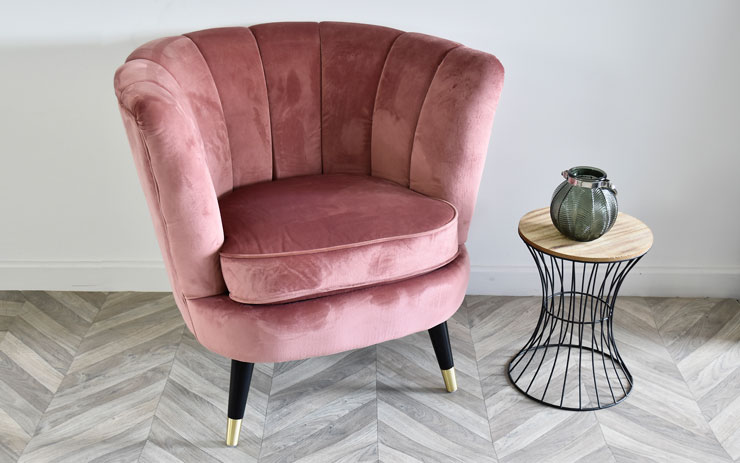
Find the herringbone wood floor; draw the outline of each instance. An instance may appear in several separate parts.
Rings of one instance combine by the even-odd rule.
[[[523,345],[537,321],[539,298],[470,296],[449,323],[460,390],[446,395],[426,332],[372,347],[321,358],[256,367],[239,448],[223,446],[230,361],[203,349],[184,327],[170,295],[159,293],[0,292],[0,462],[125,461],[158,462],[262,461],[267,462],[298,461],[469,462],[740,461],[740,304],[736,300],[624,298],[618,301],[615,319],[617,343],[636,380],[633,393],[624,403],[607,410],[580,413],[555,410],[524,398],[507,383],[504,367],[509,358]]]

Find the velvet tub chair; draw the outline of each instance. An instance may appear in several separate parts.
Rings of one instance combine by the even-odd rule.
[[[203,346],[232,360],[226,444],[236,446],[255,362],[280,362],[338,353],[428,330],[448,392],[457,388],[446,322],[461,305],[469,278],[469,260],[465,246],[504,73],[496,57],[440,38],[371,25],[324,22],[320,23],[276,23],[205,30],[156,40],[137,48],[115,74],[114,87],[140,180],[146,197],[176,302],[188,328]]]

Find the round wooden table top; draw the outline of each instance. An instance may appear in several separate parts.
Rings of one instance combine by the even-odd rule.
[[[547,254],[562,258],[584,262],[614,262],[636,258],[646,253],[651,247],[653,243],[653,235],[650,229],[641,221],[627,214],[620,212],[614,225],[607,233],[595,240],[587,242],[574,241],[561,234],[553,224],[550,216],[549,207],[532,211],[523,216],[519,223],[518,231],[522,239],[531,246]]]

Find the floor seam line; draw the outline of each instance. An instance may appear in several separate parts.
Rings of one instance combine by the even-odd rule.
[[[470,337],[474,355],[475,357],[476,368],[478,375],[478,380],[481,391],[483,405],[488,423],[490,438],[491,436],[491,444],[494,458],[499,461],[495,447],[493,432],[491,425],[492,418],[489,414],[483,389],[483,379],[480,370],[479,360],[477,352],[475,340],[472,333],[473,329],[470,314],[470,308],[467,303],[468,302],[463,301],[465,308],[465,312],[468,330]]]
[[[275,376],[275,371],[276,363],[272,363],[272,371],[270,377],[270,385],[268,391],[267,400],[265,406],[265,410],[263,424],[263,429],[260,438],[260,446],[257,458],[258,463],[262,459],[263,443],[264,443],[267,420],[269,409],[269,405],[272,394],[273,381]]]
[[[174,353],[164,383],[162,390],[159,395],[158,399],[150,420],[149,431],[143,445],[142,446],[136,461],[139,462],[143,453],[144,448],[150,439],[152,434],[153,422],[156,416],[163,396],[170,378],[173,367],[183,342],[185,326],[181,326],[180,337],[177,346],[177,348]]]
[[[608,443],[602,428],[602,425],[600,421],[596,412],[597,411],[591,411],[594,415],[599,432],[604,442],[604,444],[615,462],[617,461],[613,451],[610,444]]]
[[[378,383],[378,370],[379,362],[378,347],[378,343],[374,346],[375,348],[375,363],[376,369],[375,376],[376,414],[376,446],[378,454],[377,462],[380,463],[381,461],[380,457],[379,434],[380,434],[379,427],[379,406]]]

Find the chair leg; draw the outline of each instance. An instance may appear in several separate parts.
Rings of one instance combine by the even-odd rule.
[[[253,363],[244,362],[232,360],[230,379],[227,428],[226,445],[232,447],[238,444],[239,435],[243,418],[254,367]]]
[[[428,330],[437,360],[440,367],[447,392],[453,392],[457,390],[456,378],[453,359],[448,330],[447,323],[444,322]]]

